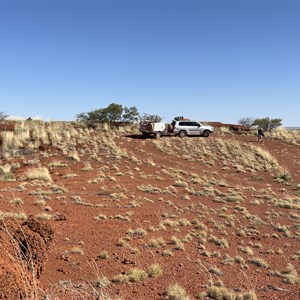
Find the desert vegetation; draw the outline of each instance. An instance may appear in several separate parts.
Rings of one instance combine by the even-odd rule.
[[[265,131],[272,131],[272,130],[281,126],[282,126],[282,119],[278,118],[274,118],[272,119],[268,117],[263,118],[259,118],[243,117],[245,118],[241,118],[238,123],[241,125],[249,127],[257,127],[261,128]]]
[[[240,135],[218,129],[209,139],[194,137],[190,138],[164,137],[158,140],[141,138],[135,125],[111,127],[107,123],[65,122],[17,121],[0,132],[1,149],[0,174],[0,233],[2,252],[0,259],[2,266],[0,295],[9,299],[253,299],[299,299],[300,184],[299,163],[299,132],[274,129],[269,132],[263,144],[258,144],[255,132],[250,131]]]

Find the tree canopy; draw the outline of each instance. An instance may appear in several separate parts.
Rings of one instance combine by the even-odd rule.
[[[91,121],[112,122],[127,122],[134,123],[138,121],[139,119],[139,114],[137,108],[133,106],[129,108],[127,107],[123,107],[122,105],[114,103],[109,104],[106,108],[102,108],[88,112],[84,113],[80,113],[76,115],[76,119],[82,121]]]
[[[238,121],[239,123],[240,124],[249,127],[251,127],[255,126],[260,128],[264,130],[265,131],[271,131],[271,130],[276,128],[282,126],[282,119],[278,118],[271,119],[268,117],[262,118],[258,118],[244,117],[246,118],[242,118]]]
[[[256,119],[255,120],[254,119],[253,126],[257,126],[261,128],[265,131],[271,131],[271,130],[276,128],[282,126],[282,119],[278,118],[271,119],[267,117],[266,118]]]

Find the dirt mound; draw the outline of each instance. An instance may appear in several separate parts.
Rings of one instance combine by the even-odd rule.
[[[1,267],[0,272],[0,299],[26,299],[35,295],[37,291],[38,284],[37,280],[41,274],[45,260],[46,261],[48,248],[53,237],[53,231],[50,225],[30,218],[29,220],[19,225],[15,220],[6,220],[1,222],[0,227],[0,241],[1,245],[0,260]]]

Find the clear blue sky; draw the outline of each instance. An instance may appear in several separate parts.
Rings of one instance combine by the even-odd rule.
[[[76,114],[105,107],[114,102],[129,107],[135,105],[140,113],[159,114],[167,122],[179,115],[205,121],[220,121],[226,123],[236,123],[242,117],[259,117],[282,118],[284,126],[300,126],[300,0],[220,0],[192,1],[188,0],[90,1],[58,1],[0,0],[0,110],[9,115],[26,117],[39,115],[45,120],[74,120]]]

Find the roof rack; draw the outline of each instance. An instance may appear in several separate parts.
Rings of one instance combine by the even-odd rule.
[[[186,118],[182,116],[178,116],[173,119],[176,121],[187,120],[191,120],[188,118]]]

